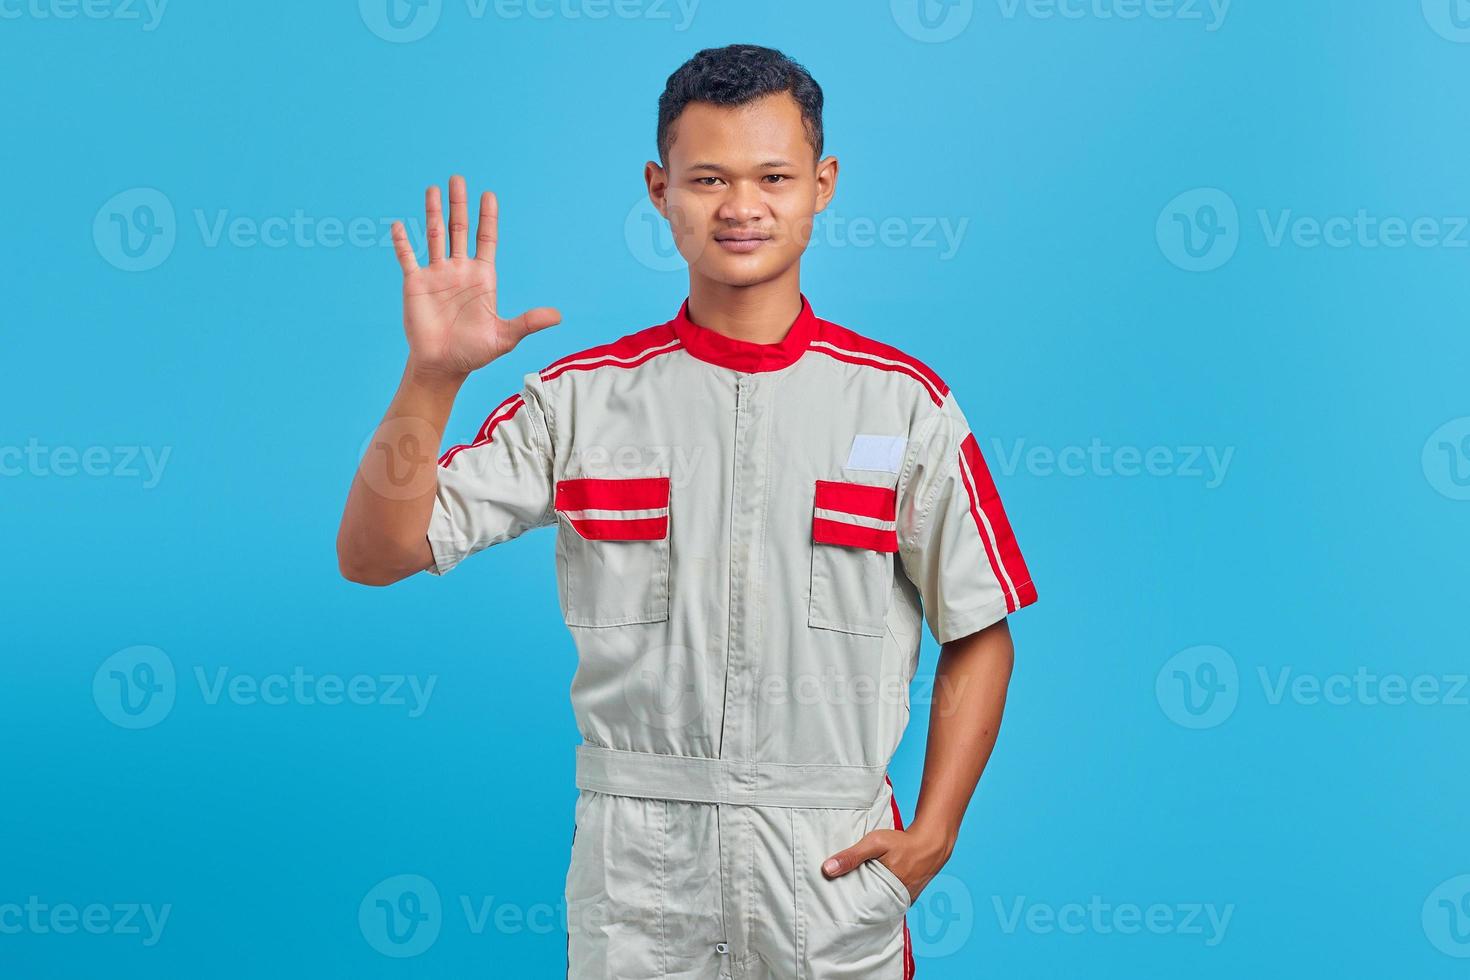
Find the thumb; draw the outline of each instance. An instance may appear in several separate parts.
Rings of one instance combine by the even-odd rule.
[[[531,333],[561,323],[561,313],[553,307],[537,307],[522,313],[506,322],[511,335],[517,343]]]
[[[882,843],[882,839],[876,836],[874,832],[869,834],[852,846],[836,853],[825,860],[822,865],[822,871],[829,877],[838,877],[849,872],[865,861],[877,857],[886,852],[887,848]]]

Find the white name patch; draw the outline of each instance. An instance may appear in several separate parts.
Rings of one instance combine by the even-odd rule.
[[[896,473],[900,470],[906,447],[907,439],[902,436],[894,436],[867,434],[859,434],[854,437],[845,468]]]

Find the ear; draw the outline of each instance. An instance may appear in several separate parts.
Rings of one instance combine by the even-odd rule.
[[[668,185],[668,179],[666,171],[657,163],[653,161],[648,161],[645,166],[645,179],[649,198],[658,212],[667,219],[666,202],[666,193]]]
[[[814,213],[822,212],[834,196],[837,182],[839,167],[838,159],[834,156],[828,156],[817,163],[816,173],[817,191]]]

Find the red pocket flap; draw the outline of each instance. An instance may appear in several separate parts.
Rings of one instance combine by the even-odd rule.
[[[566,514],[574,529],[584,538],[594,540],[657,540],[668,536],[669,477],[644,477],[640,478],[579,478],[557,481],[555,488],[555,510]]]
[[[815,488],[813,522],[813,542],[864,548],[885,552],[896,552],[898,548],[896,529],[896,488],[848,482],[817,480]]]

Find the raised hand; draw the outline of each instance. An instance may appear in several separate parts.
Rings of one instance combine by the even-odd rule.
[[[429,186],[425,195],[428,266],[418,266],[402,221],[392,224],[392,240],[403,275],[404,327],[410,349],[410,366],[416,371],[461,378],[508,352],[527,334],[560,323],[561,315],[555,308],[537,307],[507,320],[498,316],[495,264],[497,240],[498,201],[490,191],[482,193],[474,259],[467,257],[468,222],[465,179],[457,174],[450,179],[449,250],[445,255],[445,231],[439,186]]]

